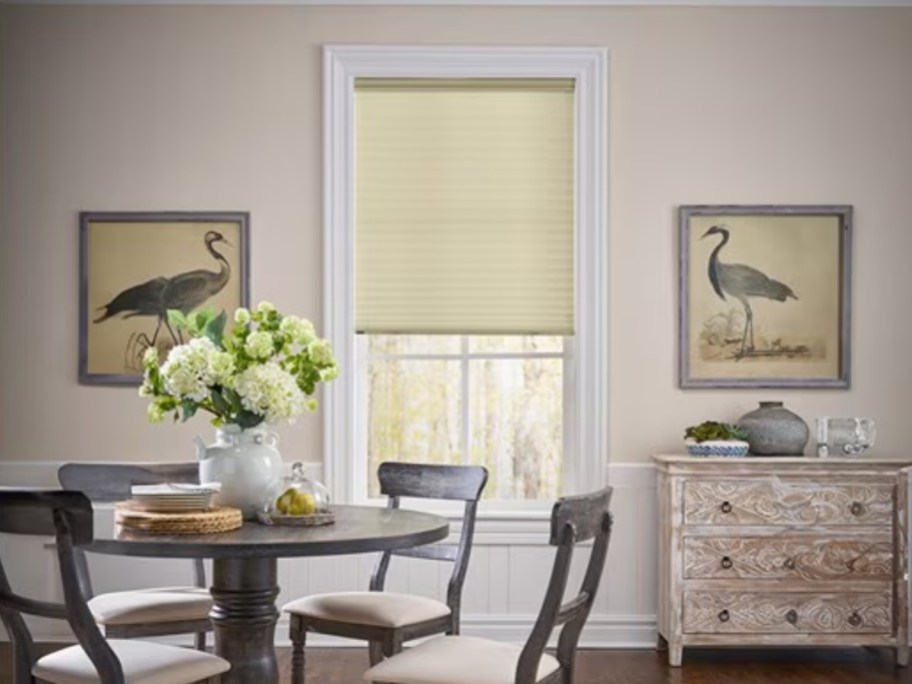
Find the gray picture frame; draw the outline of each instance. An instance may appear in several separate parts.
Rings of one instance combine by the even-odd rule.
[[[678,206],[678,385],[683,389],[714,388],[801,388],[846,389],[851,386],[851,281],[853,213],[852,205],[696,205]],[[796,308],[789,310],[793,320],[811,326],[822,309],[820,332],[821,345],[797,343],[798,335],[789,336],[789,330],[777,330],[779,337],[770,341],[771,335],[754,346],[753,302],[763,301],[804,307],[806,317]],[[746,259],[729,258],[723,262],[730,235],[734,246],[736,233],[728,224],[737,225],[741,236],[748,236],[753,245],[763,244],[761,262],[774,265],[768,269],[751,267]],[[715,335],[713,328],[707,333],[708,318],[698,319],[696,302],[709,301],[728,305],[728,314],[718,314],[737,335]],[[807,293],[792,289],[805,273],[824,274],[827,287],[812,289],[807,282],[803,285],[827,305],[817,307]],[[704,261],[708,247],[698,240],[712,236],[710,257]],[[786,264],[776,274],[777,250]],[[762,304],[766,311],[776,314],[786,310]],[[731,320],[737,321],[740,307],[741,325],[730,325]],[[720,229],[712,233],[706,225]],[[820,244],[821,250],[806,247]],[[789,237],[790,226],[796,231]]]
[[[235,306],[250,306],[250,211],[81,211],[79,216],[79,383],[83,385],[139,385],[143,381],[139,360],[149,342],[162,344],[157,337],[163,332],[170,334],[166,323],[151,311],[153,307],[180,308],[160,301],[165,295],[167,283],[177,277],[192,274],[199,280],[214,279],[221,273],[226,282],[195,308],[204,308],[221,299],[225,309]],[[101,345],[120,344],[123,340],[123,367],[117,368],[111,352],[99,362]],[[116,297],[124,295],[130,289],[133,295],[146,294],[145,304],[126,307],[123,298],[116,307],[111,306]],[[123,326],[127,321],[134,331],[129,338],[123,338]],[[122,336],[113,341],[101,338],[99,331]],[[158,292],[157,304],[151,303],[150,287]],[[207,235],[214,230],[220,236],[212,241]],[[224,261],[228,275],[222,271]]]

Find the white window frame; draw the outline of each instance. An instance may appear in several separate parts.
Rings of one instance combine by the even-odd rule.
[[[359,397],[355,370],[358,357],[354,324],[354,84],[357,77],[484,78],[572,78],[575,82],[575,307],[576,333],[574,337],[575,376],[569,384],[573,389],[574,421],[564,425],[565,443],[576,446],[564,456],[565,494],[591,489],[606,481],[608,440],[608,316],[607,137],[608,51],[603,48],[529,48],[352,46],[325,46],[324,52],[324,331],[333,342],[341,370],[340,377],[324,389],[324,476],[336,502],[364,502],[358,489],[365,480],[354,472],[360,462],[356,455]],[[490,504],[481,510],[482,516],[514,518],[547,515],[551,502],[541,502],[532,509]]]

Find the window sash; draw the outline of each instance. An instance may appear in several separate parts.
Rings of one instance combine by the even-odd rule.
[[[355,335],[356,359],[354,369],[358,415],[365,418],[357,422],[354,446],[353,497],[352,504],[381,505],[385,499],[369,496],[368,447],[369,413],[370,409],[368,371],[370,362],[374,360],[404,361],[409,360],[443,360],[460,362],[462,411],[460,443],[461,463],[469,463],[471,456],[470,380],[469,365],[471,361],[494,359],[498,360],[549,359],[563,359],[562,372],[563,392],[561,483],[565,494],[576,490],[578,477],[574,467],[575,459],[569,457],[576,447],[575,432],[570,428],[576,421],[574,338],[570,336],[563,337],[563,352],[478,352],[469,350],[469,335],[461,335],[459,352],[432,354],[412,354],[406,353],[374,354],[369,351],[368,335]],[[551,499],[501,499],[483,499],[479,505],[483,512],[499,511],[512,513],[541,511],[553,503]],[[430,508],[446,513],[457,510],[452,506],[445,504],[434,504]],[[421,508],[428,508],[422,501]]]

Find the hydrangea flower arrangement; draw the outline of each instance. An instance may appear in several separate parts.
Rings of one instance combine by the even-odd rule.
[[[314,326],[309,320],[279,313],[270,302],[261,302],[253,311],[243,308],[235,310],[233,327],[226,331],[227,315],[223,310],[219,316],[206,310],[185,316],[180,311],[169,311],[169,321],[179,329],[189,332],[190,341],[172,348],[164,362],[160,364],[156,348],[147,349],[143,358],[144,379],[138,394],[151,399],[147,416],[152,423],[160,423],[170,414],[177,420],[187,421],[201,409],[212,414],[212,425],[236,424],[243,429],[255,427],[261,423],[276,424],[293,422],[296,416],[305,411],[314,412],[318,402],[311,396],[319,383],[335,379],[340,371],[328,340],[318,338]]]

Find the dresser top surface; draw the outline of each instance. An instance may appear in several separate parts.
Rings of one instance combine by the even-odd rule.
[[[730,467],[741,470],[767,470],[771,468],[829,470],[862,470],[866,469],[883,470],[899,470],[912,467],[912,459],[892,459],[863,456],[849,458],[849,457],[784,456],[772,457],[768,456],[722,457],[712,457],[692,456],[685,454],[656,454],[651,457],[659,468],[666,468],[680,466],[687,468],[694,466],[698,468],[717,467]]]

